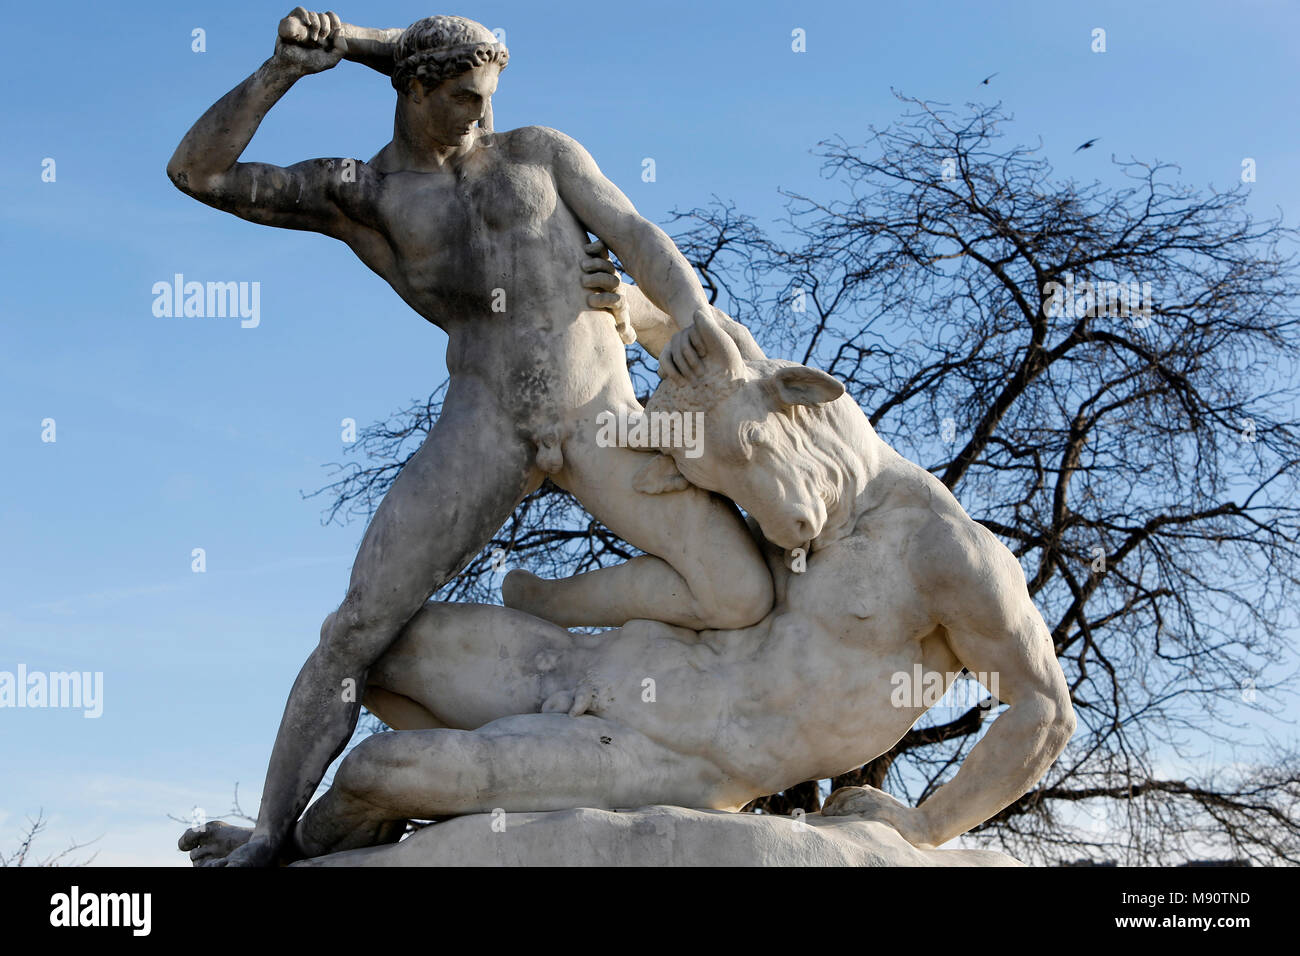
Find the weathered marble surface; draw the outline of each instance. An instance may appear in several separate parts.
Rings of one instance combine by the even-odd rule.
[[[701,360],[688,381],[665,380],[647,405],[649,411],[700,412],[706,425],[699,457],[673,446],[646,464],[645,492],[672,499],[676,482],[717,492],[745,507],[775,583],[776,608],[754,627],[695,631],[641,619],[592,637],[507,607],[430,602],[370,671],[367,705],[397,731],[364,739],[342,762],[331,789],[302,816],[294,839],[305,857],[377,844],[393,822],[483,813],[665,805],[730,810],[808,779],[832,778],[887,752],[938,699],[923,693],[921,674],[931,674],[940,694],[963,668],[983,675],[1006,704],[950,780],[915,808],[874,787],[844,787],[830,796],[822,812],[884,822],[918,849],[940,846],[992,816],[1035,784],[1066,744],[1076,719],[1046,626],[1030,599],[1020,567],[1008,549],[969,516],[936,477],[885,445],[837,379],[804,365],[759,357],[747,360],[717,317],[700,312],[691,328]]]
[[[799,827],[791,818],[654,806],[623,812],[588,809],[506,814],[504,832],[493,832],[490,814],[463,816],[421,831],[399,844],[341,852],[295,864],[305,866],[649,866],[860,866],[879,867],[1022,866],[1012,857],[990,850],[924,850],[914,847],[884,823],[810,814]]]
[[[299,6],[276,27],[273,55],[204,113],[180,142],[166,169],[177,188],[207,205],[260,225],[317,232],[344,243],[447,341],[430,338],[430,358],[445,349],[450,380],[438,422],[387,492],[362,541],[343,600],[320,626],[320,639],[290,692],[268,769],[256,834],[211,864],[263,866],[275,861],[318,782],[355,729],[365,675],[432,594],[484,549],[521,500],[548,479],[569,491],[603,524],[644,553],[633,562],[538,589],[528,577],[513,578],[505,603],[568,625],[619,625],[634,617],[650,617],[687,628],[747,626],[771,608],[773,586],[757,547],[733,507],[699,489],[684,489],[670,500],[636,492],[631,481],[653,452],[600,441],[591,419],[602,412],[629,414],[641,411],[627,370],[625,345],[634,337],[657,355],[678,353],[669,341],[709,302],[694,271],[663,230],[642,217],[579,143],[555,129],[535,125],[494,129],[492,103],[509,51],[485,25],[457,16],[429,16],[405,28],[366,28]],[[295,84],[351,60],[386,75],[395,92],[392,139],[365,161],[352,154],[279,165],[244,158],[260,124]],[[581,271],[591,233],[612,250],[662,311],[656,327],[634,331],[625,313],[612,315],[614,277]],[[311,261],[285,261],[275,271],[284,284],[329,282]],[[352,122],[343,110],[326,109],[315,119],[338,133]],[[365,316],[357,316],[358,335],[380,334]],[[586,106],[589,91],[575,85],[574,102]],[[346,374],[346,359],[321,374]],[[712,561],[712,548],[726,552],[726,562]]]
[[[1030,789],[1059,755],[1076,725],[1067,685],[1016,558],[932,474],[889,448],[839,381],[814,368],[766,356],[743,327],[709,305],[692,268],[663,232],[640,216],[576,141],[543,126],[493,131],[489,106],[509,55],[484,26],[458,17],[429,17],[404,30],[371,30],[298,9],[281,23],[274,56],[197,121],[168,166],[175,185],[201,201],[259,224],[318,231],[346,243],[423,317],[446,331],[451,381],[439,420],[392,485],[365,535],[344,602],[329,616],[285,706],[255,831],[213,826],[185,833],[179,845],[200,865],[257,865],[383,845],[410,819],[460,817],[400,846],[369,850],[363,858],[482,863],[481,853],[558,862],[957,862],[975,857],[925,854],[991,817]],[[670,808],[733,809],[806,780],[836,777],[890,751],[964,669],[981,676],[1004,705],[951,780],[914,808],[875,788],[841,788],[806,832],[782,820]],[[642,554],[622,564],[551,582],[517,568],[505,580],[502,606],[425,602],[489,541],[520,500],[549,478]],[[397,93],[393,140],[366,163],[342,157],[279,167],[240,160],[262,118],[296,82],[347,58],[390,74]],[[362,702],[396,731],[367,737],[342,760],[329,790],[303,812],[325,769],[349,740]],[[658,357],[662,384],[643,410],[628,378],[624,348],[632,339]],[[647,445],[609,439],[608,420],[639,414],[680,425]],[[496,809],[519,815],[505,836],[480,825]],[[613,250],[638,285],[622,288],[605,249]],[[597,637],[570,630],[581,625],[612,625]],[[642,807],[639,815],[570,808]]]

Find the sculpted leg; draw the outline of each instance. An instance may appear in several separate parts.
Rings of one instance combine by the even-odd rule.
[[[503,717],[540,712],[544,704],[556,694],[577,687],[596,646],[619,638],[617,631],[594,636],[575,635],[551,623],[512,609],[488,605],[429,603],[408,624],[399,637],[369,672],[365,705],[396,730],[441,728],[471,730]]]
[[[340,765],[332,789],[306,811],[295,832],[296,848],[307,857],[374,844],[384,827],[400,821],[494,811],[556,810],[577,807],[616,809],[662,803],[688,807],[723,808],[717,770],[703,760],[678,755],[622,725],[593,716],[570,717],[558,714],[534,714],[501,719],[472,732],[448,730],[404,731],[374,735],[357,746]]]
[[[620,625],[638,617],[695,629],[740,629],[760,621],[772,607],[773,592],[770,573],[743,519],[732,503],[693,486],[654,495],[634,489],[635,477],[657,456],[629,448],[598,447],[591,436],[579,433],[565,447],[565,470],[555,479],[616,534],[648,554],[623,564],[556,581],[546,581],[526,572],[512,572],[503,587],[505,603],[567,627]]]
[[[258,821],[251,839],[217,864],[229,865],[269,865],[310,798],[331,761],[343,750],[355,726],[368,671],[434,591],[453,576],[484,546],[521,498],[541,481],[532,464],[533,447],[513,438],[513,422],[498,408],[494,394],[472,378],[452,382],[442,415],[423,446],[405,466],[383,500],[364,536],[344,602],[322,625],[320,643],[307,660],[290,693],[269,766]]]

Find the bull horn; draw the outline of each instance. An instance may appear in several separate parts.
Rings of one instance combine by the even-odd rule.
[[[730,372],[737,377],[743,375],[744,361],[739,349],[735,342],[727,333],[712,313],[712,309],[697,309],[693,317],[693,323],[698,332],[704,349],[706,362]]]

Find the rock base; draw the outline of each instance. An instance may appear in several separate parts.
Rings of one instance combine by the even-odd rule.
[[[919,850],[884,823],[810,813],[800,822],[788,817],[654,806],[628,811],[581,809],[545,812],[467,815],[436,824],[396,844],[335,853],[294,864],[301,866],[443,867],[448,866],[926,866],[1020,866],[1019,860],[995,851],[969,849]]]

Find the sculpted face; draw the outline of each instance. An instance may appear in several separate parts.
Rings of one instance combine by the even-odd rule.
[[[825,418],[809,410],[844,395],[843,384],[828,374],[802,365],[773,361],[744,363],[731,340],[716,326],[704,331],[708,340],[707,375],[687,385],[664,382],[649,403],[647,409],[703,411],[702,453],[692,459],[680,448],[661,449],[671,457],[677,475],[695,485],[728,496],[756,520],[769,541],[787,550],[805,546],[822,532],[840,491],[841,475],[817,449],[835,444],[833,436],[818,436],[826,427]],[[659,465],[664,492],[673,486],[666,463]]]
[[[440,146],[454,147],[466,142],[473,126],[482,119],[491,97],[495,93],[501,69],[497,64],[488,63],[444,80],[431,90],[426,90],[419,80],[412,79],[412,102],[421,115],[425,130]]]

